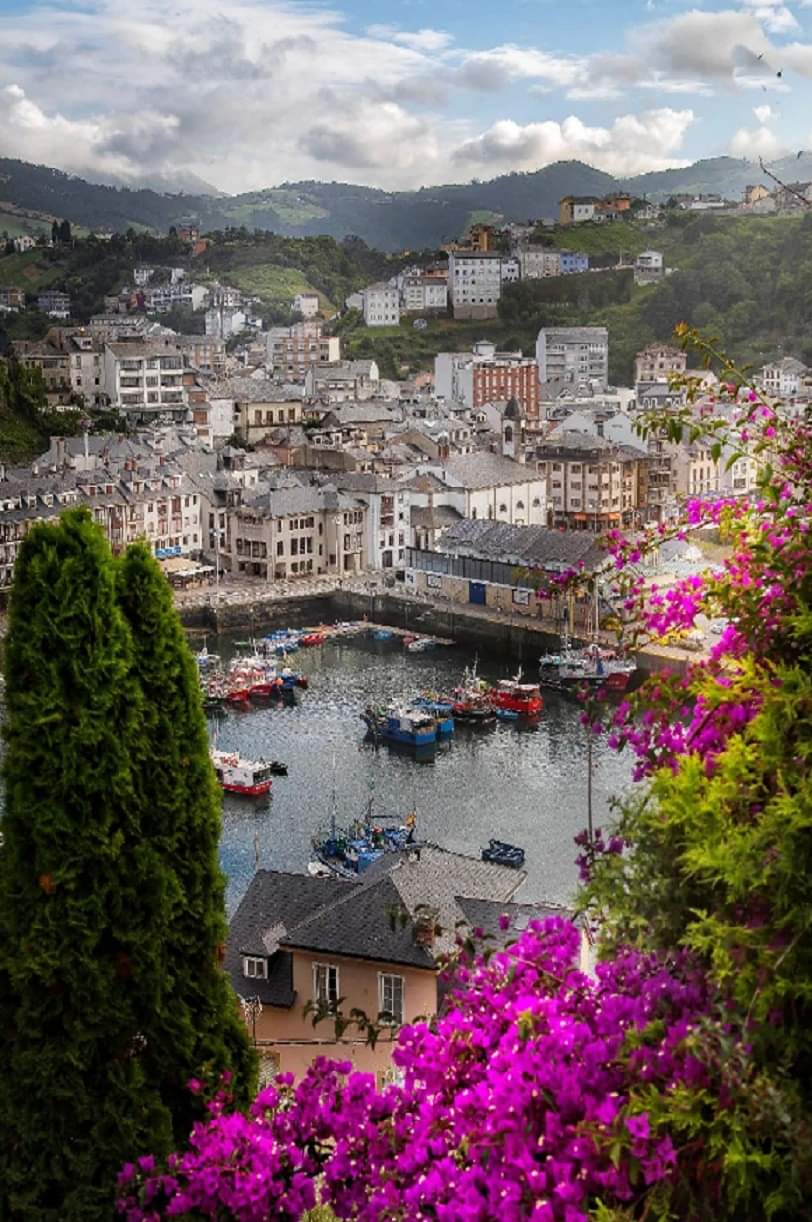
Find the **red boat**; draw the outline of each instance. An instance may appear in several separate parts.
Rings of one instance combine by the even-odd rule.
[[[324,644],[325,636],[321,633],[315,632],[304,635],[300,639],[300,644],[304,646],[318,646]]]
[[[541,713],[543,705],[539,684],[521,683],[521,672],[511,679],[500,680],[490,693],[490,700],[496,709],[514,713],[520,716],[529,717],[534,717]]]
[[[245,759],[237,753],[222,752],[212,748],[210,754],[219,783],[226,792],[252,797],[263,796],[270,792],[272,785],[272,765],[263,760],[255,761]]]

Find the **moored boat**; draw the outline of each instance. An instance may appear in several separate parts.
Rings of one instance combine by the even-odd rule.
[[[372,737],[390,742],[413,747],[429,746],[436,743],[439,738],[453,733],[453,719],[449,716],[439,718],[426,710],[413,706],[392,705],[387,708],[376,708],[369,705],[361,715]]]
[[[317,833],[312,840],[314,859],[308,866],[308,873],[314,875],[321,874],[325,870],[344,878],[355,879],[386,853],[402,851],[415,843],[416,814],[413,810],[399,827],[384,827],[373,820],[370,811],[365,818],[354,821],[349,827],[343,828],[337,825],[334,813],[328,828]]]
[[[488,847],[481,850],[481,860],[517,869],[524,865],[525,855],[524,849],[495,839],[490,839]]]
[[[263,760],[254,761],[243,757],[235,752],[226,752],[211,748],[210,755],[218,781],[224,791],[244,796],[263,796],[271,791],[274,767],[285,767],[280,765]]]
[[[495,709],[516,713],[521,717],[535,717],[539,715],[543,707],[539,684],[522,682],[521,670],[513,678],[500,680],[490,692],[490,699]]]
[[[560,652],[540,655],[539,678],[542,685],[558,691],[573,691],[584,687],[618,693],[625,692],[636,669],[636,664],[610,650],[605,650],[594,644],[579,650],[571,649],[565,638]]]
[[[488,691],[486,683],[477,676],[476,664],[471,668],[465,668],[460,685],[453,690],[452,715],[456,721],[469,724],[482,724],[493,721],[495,714],[494,704]]]

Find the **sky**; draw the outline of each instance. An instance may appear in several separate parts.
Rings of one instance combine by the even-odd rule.
[[[201,180],[231,194],[307,179],[348,181],[393,190],[534,170],[558,160],[579,159],[615,175],[637,174],[723,154],[770,160],[812,146],[812,0],[748,0],[718,5],[662,0],[401,0],[387,4],[356,0],[0,0],[0,154],[56,167],[94,180],[191,189]]]

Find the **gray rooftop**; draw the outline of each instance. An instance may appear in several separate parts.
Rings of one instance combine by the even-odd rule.
[[[481,451],[462,455],[452,455],[442,463],[442,478],[451,477],[446,480],[450,485],[459,486],[472,490],[495,486],[522,483],[538,478],[535,472],[509,458],[493,453]]]
[[[606,559],[606,553],[589,531],[561,531],[538,526],[514,526],[509,524],[484,520],[463,519],[447,531],[438,544],[440,550],[454,554],[509,563],[524,563],[543,568],[553,568],[577,564],[582,561],[587,569],[599,567]]]

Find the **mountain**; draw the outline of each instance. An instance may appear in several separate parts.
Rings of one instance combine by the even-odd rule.
[[[185,218],[195,215],[205,231],[239,228],[268,230],[291,237],[358,235],[370,246],[387,251],[429,248],[460,235],[472,221],[492,219],[510,221],[556,216],[561,195],[603,194],[620,187],[659,200],[678,193],[716,193],[738,200],[747,182],[773,183],[754,163],[723,156],[672,169],[618,180],[579,161],[558,162],[533,172],[506,174],[490,180],[394,192],[344,183],[301,181],[230,197],[203,192],[172,193],[91,183],[51,168],[0,157],[0,211],[54,216],[90,230],[104,228],[124,231],[131,227],[162,233]],[[812,180],[812,156],[805,153],[772,164],[775,175],[785,180]]]

